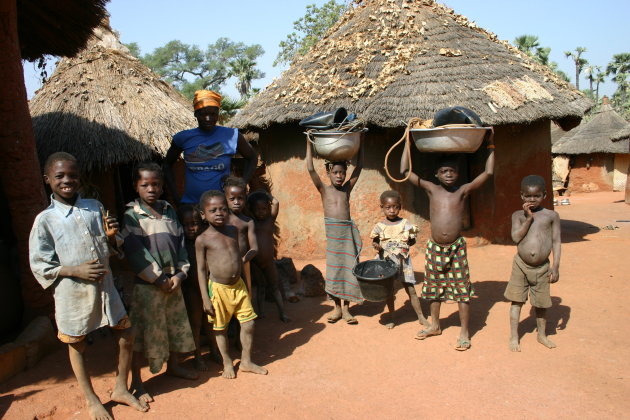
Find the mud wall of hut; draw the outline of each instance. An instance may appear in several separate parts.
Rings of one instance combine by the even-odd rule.
[[[614,154],[595,153],[593,154],[583,154],[577,155],[572,159],[571,170],[569,177],[569,191],[574,192],[613,191],[613,180],[614,158]]]
[[[485,244],[489,242],[510,243],[511,213],[522,206],[519,193],[521,179],[528,174],[541,174],[545,179],[550,189],[545,204],[551,207],[551,159],[549,121],[531,124],[495,127],[495,138],[497,159],[494,178],[472,195],[468,205],[464,234],[472,246]],[[279,256],[289,256],[295,258],[323,258],[325,254],[325,237],[323,227],[323,212],[319,194],[310,180],[304,160],[306,143],[305,136],[297,126],[274,126],[260,133],[261,156],[267,167],[267,173],[273,184],[272,192],[280,202],[278,221],[280,232]],[[421,233],[419,243],[423,243],[430,234],[428,199],[425,193],[407,183],[400,184],[389,181],[384,170],[384,156],[394,142],[400,138],[403,130],[371,128],[365,137],[365,162],[363,171],[351,198],[351,213],[361,232],[364,244],[364,256],[371,256],[369,233],[376,222],[382,218],[379,199],[380,194],[387,189],[396,189],[403,196],[403,210],[401,215],[419,226]],[[487,150],[483,145],[477,153],[459,156],[462,179],[469,180],[484,170]],[[438,156],[413,152],[414,171],[427,179],[433,179]],[[314,163],[323,182],[328,183],[323,160],[315,159]],[[396,177],[401,151],[397,151],[391,157],[390,170]],[[348,172],[348,177],[354,168],[350,166]]]

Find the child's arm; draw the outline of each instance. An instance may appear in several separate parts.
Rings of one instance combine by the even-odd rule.
[[[253,218],[247,222],[248,234],[248,241],[249,249],[247,253],[243,257],[243,264],[244,264],[250,261],[257,255],[258,251],[258,246],[254,223]]]
[[[556,283],[559,279],[559,269],[561,250],[561,237],[560,220],[559,216],[557,212],[553,211],[552,226],[552,244],[553,264],[549,274],[550,279],[550,283]]]
[[[200,235],[195,241],[195,247],[197,266],[197,277],[202,299],[204,312],[208,315],[214,316],[214,309],[209,297],[208,284],[208,274],[206,258],[205,246],[203,242],[203,239]]]
[[[176,143],[177,139],[173,137],[173,141],[165,156],[162,166],[166,185],[171,195],[173,201],[179,206],[180,201],[180,197],[178,193],[176,185],[175,172],[173,169],[173,166],[179,158],[183,151],[183,149]]]
[[[177,215],[173,209],[169,208],[168,216],[174,219],[177,225],[177,232],[179,237],[178,244],[179,242],[178,260],[175,274],[170,278],[171,284],[170,292],[174,292],[181,284],[187,278],[190,265],[188,258],[188,254],[186,250],[185,241],[185,236],[183,228],[177,219]]]
[[[279,209],[280,205],[278,200],[274,197],[272,197],[271,202],[271,216],[274,221],[277,217],[279,212]]]
[[[513,241],[517,244],[519,244],[527,234],[531,225],[533,221],[533,214],[531,210],[531,204],[525,203],[523,207],[525,218],[526,219],[522,220],[522,214],[518,211],[512,214],[512,225],[511,236]]]
[[[349,179],[346,184],[348,193],[350,193],[358,181],[359,176],[362,170],[364,162],[364,152],[363,135],[361,135],[360,142],[360,146],[358,154],[357,161],[356,165]]]
[[[490,134],[488,138],[488,145],[489,153],[486,161],[485,170],[472,181],[469,183],[461,186],[462,192],[466,195],[482,186],[493,174],[495,158],[494,157],[494,144],[493,140],[494,132],[492,126],[491,129]]]
[[[258,154],[239,131],[237,142],[237,150],[240,155],[244,158],[246,163],[244,168],[242,177],[246,183],[249,183],[257,167],[258,163]]]
[[[409,175],[408,181],[412,184],[421,188],[425,190],[430,190],[434,184],[419,177],[418,175],[411,171],[409,167],[408,156],[410,152],[408,145],[406,142],[401,158],[400,169],[401,175],[405,176]]]
[[[312,146],[310,140],[307,135],[306,148],[306,159],[307,169],[313,183],[320,193],[323,190],[324,186],[319,176],[315,170],[313,163],[312,150]]]

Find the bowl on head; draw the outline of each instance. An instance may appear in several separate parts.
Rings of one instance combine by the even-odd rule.
[[[480,127],[473,124],[451,124],[438,127],[426,129],[410,129],[409,131],[413,139],[417,149],[422,152],[455,153],[474,153],[481,145],[487,132],[492,129],[488,127]]]

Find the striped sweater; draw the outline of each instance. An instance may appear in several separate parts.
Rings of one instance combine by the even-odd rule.
[[[140,203],[139,199],[127,204],[128,208],[124,215],[124,227],[122,231],[125,255],[132,269],[136,274],[137,282],[161,285],[171,276],[177,275],[185,280],[190,266],[185,246],[185,236],[182,227],[177,219],[176,213],[172,206],[166,201],[159,201],[162,205],[162,218],[158,219]]]

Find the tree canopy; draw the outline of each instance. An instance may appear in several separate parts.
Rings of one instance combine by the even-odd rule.
[[[538,36],[525,34],[517,37],[514,39],[514,43],[517,48],[537,61],[541,64],[548,66],[553,71],[561,78],[569,83],[570,80],[567,74],[558,68],[558,64],[555,62],[549,61],[549,56],[552,48],[547,47],[543,47],[540,45]]]

